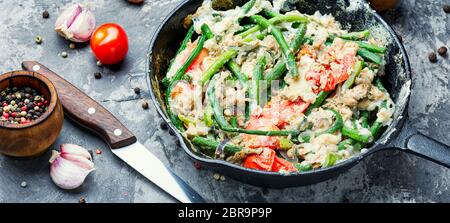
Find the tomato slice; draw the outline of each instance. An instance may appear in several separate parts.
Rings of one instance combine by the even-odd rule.
[[[272,171],[277,172],[279,172],[281,170],[292,172],[298,171],[297,170],[292,163],[289,162],[284,159],[280,158],[276,156],[275,157],[274,164],[272,170]]]
[[[244,167],[254,169],[269,171],[271,171],[275,160],[276,155],[274,150],[266,148],[263,148],[263,149],[262,153],[258,154],[248,155],[244,161]]]
[[[277,157],[274,150],[268,148],[264,148],[261,154],[248,155],[244,161],[244,167],[254,169],[269,171],[277,172],[281,170],[292,172],[296,171],[296,169],[293,164],[281,158]]]
[[[187,72],[191,70],[194,70],[200,67],[203,61],[208,54],[208,50],[204,48],[203,48],[198,55],[194,60],[190,66],[188,67]]]

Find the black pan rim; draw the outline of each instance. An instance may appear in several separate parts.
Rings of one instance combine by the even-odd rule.
[[[192,152],[190,148],[185,144],[184,138],[178,130],[172,124],[162,109],[162,107],[153,91],[153,85],[151,79],[152,50],[161,31],[169,20],[186,4],[193,0],[184,0],[177,5],[165,18],[158,27],[153,35],[148,49],[146,65],[147,84],[150,92],[151,99],[159,114],[174,133],[180,143],[180,145],[190,158],[194,160],[212,165],[217,165],[226,167],[253,174],[270,175],[280,177],[291,177],[313,175],[324,172],[328,172],[340,168],[349,168],[357,164],[363,159],[371,154],[381,150],[391,148],[386,146],[388,142],[393,140],[400,132],[407,117],[407,110],[412,86],[410,86],[409,92],[405,99],[406,102],[399,108],[401,111],[399,117],[393,121],[390,125],[396,127],[389,132],[385,130],[383,133],[366,152],[355,155],[331,167],[321,168],[303,172],[294,172],[288,174],[264,171],[246,168],[239,165],[227,162],[223,160],[200,157]],[[405,74],[407,81],[411,81],[411,69],[408,56],[402,43],[393,29],[379,14],[372,10],[366,1],[363,3],[370,10],[370,14],[375,17],[377,21],[389,34],[394,39],[394,44],[398,47],[401,54],[405,69]]]

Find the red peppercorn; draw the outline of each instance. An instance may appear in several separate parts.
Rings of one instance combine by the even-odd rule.
[[[95,153],[97,154],[101,154],[103,152],[99,149],[96,149]]]
[[[48,105],[48,100],[45,100],[43,104],[46,105]]]
[[[41,107],[42,105],[41,101],[40,103],[39,101],[37,104],[38,107]]]
[[[15,118],[16,117],[16,113],[14,111],[12,114],[11,112],[11,117]]]
[[[3,107],[9,106],[7,105],[9,104],[5,102],[1,105],[3,105]]]
[[[3,113],[3,117],[6,119],[10,118],[9,117],[9,114],[7,113]]]
[[[21,108],[22,111],[27,111],[27,106],[24,106],[22,107]]]

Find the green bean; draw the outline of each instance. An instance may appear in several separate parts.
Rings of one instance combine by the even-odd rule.
[[[198,55],[203,48],[204,42],[208,39],[206,35],[202,35],[199,39],[195,48],[192,52],[187,59],[180,68],[174,75],[172,78],[168,78],[167,82],[169,83],[180,80],[180,79],[183,75],[194,60]]]
[[[367,143],[371,141],[373,139],[371,135],[367,135],[363,134],[358,130],[356,129],[350,128],[344,125],[341,130],[342,135],[344,135],[355,140],[360,142]]]
[[[326,157],[324,163],[323,162],[322,167],[330,167],[334,165],[335,165],[336,162],[340,159],[341,159],[341,155],[340,157],[338,154],[331,152],[329,152]]]
[[[247,14],[255,4],[256,0],[251,0],[249,1],[242,6],[242,10],[244,11],[244,14]]]
[[[238,52],[235,50],[228,50],[219,56],[208,68],[204,73],[201,80],[201,84],[204,85],[208,82],[211,77],[216,73],[231,59],[236,56]]]
[[[382,61],[382,57],[374,53],[373,53],[366,49],[362,48],[361,48],[357,50],[357,54],[366,60],[373,62],[377,64],[381,65]]]
[[[343,119],[339,112],[338,112],[333,109],[326,109],[329,110],[333,113],[335,117],[335,121],[331,127],[325,130],[318,133],[315,133],[312,135],[317,136],[324,134],[332,134],[342,128],[344,124]],[[299,142],[309,142],[311,138],[311,135],[305,135],[303,136],[299,136],[300,139]]]
[[[300,15],[279,15],[281,16],[277,16],[268,20],[268,22],[272,24],[276,24],[282,22],[301,22],[306,23],[309,21],[308,18],[305,17]],[[255,26],[239,34],[243,39],[249,35],[259,31],[264,28],[258,24],[258,25]]]
[[[311,170],[313,169],[311,164],[307,163],[305,164],[299,163],[298,163],[294,164],[294,165],[298,171],[306,171]]]
[[[207,95],[209,102],[211,105],[215,119],[221,129],[225,128],[229,128],[231,127],[223,115],[223,112],[218,99],[217,100],[216,91],[216,83],[219,77],[219,75],[215,75],[211,80],[207,88]]]
[[[364,64],[364,62],[362,61],[358,61],[354,64],[354,68],[351,75],[350,76],[344,83],[342,86],[342,88],[344,91],[351,88],[353,85],[356,79],[359,75],[361,71]]]
[[[333,109],[327,109],[334,113],[335,119],[335,121],[333,125],[329,128],[322,133],[325,133],[332,134],[342,128],[344,124],[342,116],[341,117],[340,113]]]
[[[263,28],[268,30],[274,37],[278,43],[281,49],[286,61],[288,69],[288,72],[292,75],[290,76],[297,77],[298,75],[298,70],[294,55],[292,51],[290,50],[288,45],[281,31],[270,23],[268,20],[261,16],[257,15],[254,15],[249,18]],[[275,17],[274,19],[278,18],[279,17]]]
[[[248,82],[248,78],[245,74],[241,73],[239,66],[238,66],[234,60],[229,60],[226,65],[228,69],[232,72],[234,76],[236,76],[242,86],[242,87],[246,87]]]
[[[256,25],[254,24],[244,24],[246,25],[242,25],[240,30],[234,33],[236,35],[244,32],[251,28],[252,28]]]
[[[192,138],[191,142],[195,145],[205,148],[209,150],[214,150],[211,152],[215,152],[215,151],[220,144],[220,143],[214,140],[209,139],[202,137],[197,137],[199,136]],[[233,145],[227,144],[224,147],[224,153],[227,155],[233,155],[238,152],[239,152],[244,148]]]
[[[369,112],[367,111],[361,111],[361,117],[362,121],[361,123],[363,124],[361,124],[363,128],[369,128],[368,120],[369,116]]]
[[[277,17],[278,16],[282,16],[282,14],[276,12],[268,9],[266,8],[264,8],[263,11],[262,10],[264,16],[270,19],[271,18]]]
[[[374,81],[375,82],[375,86],[381,91],[384,93],[387,93],[387,91],[385,87],[383,85],[380,78],[378,77],[376,77]]]
[[[358,40],[367,39],[369,37],[370,33],[370,31],[368,30],[364,30],[362,31],[356,32],[352,32],[345,34],[341,35],[340,38],[348,40]]]
[[[206,126],[211,127],[214,123],[213,118],[212,120],[213,112],[212,107],[209,105],[208,104],[205,108],[204,114],[203,117],[204,121],[206,125]]]
[[[260,104],[259,100],[260,98],[260,87],[259,83],[263,78],[263,72],[266,65],[266,59],[264,55],[263,57],[259,58],[259,59],[255,66],[254,73],[252,77],[252,84],[250,89],[249,90],[250,107],[249,108],[251,113],[257,106],[261,105]]]
[[[187,45],[191,39],[193,35],[194,31],[194,26],[191,26],[188,31],[179,48],[175,54],[174,59],[171,61],[167,70],[169,71],[172,67],[175,61],[175,59],[178,55],[179,53],[185,49],[186,49]],[[162,81],[163,85],[167,87],[168,86],[170,82],[167,77],[168,76],[164,77]]]
[[[230,132],[236,132],[254,135],[274,136],[287,136],[291,135],[292,136],[296,136],[300,134],[301,133],[297,130],[278,130],[274,131],[266,130],[253,130],[238,128],[222,128],[223,131]]]
[[[268,83],[268,87],[270,87],[272,81],[275,80],[280,79],[280,78],[284,73],[287,70],[285,61],[283,60],[279,60],[281,61],[278,61],[274,68],[267,74],[265,79],[266,79]],[[302,22],[297,30],[296,35],[293,40],[290,44],[290,49],[294,52],[298,51],[304,41],[304,36],[306,32],[306,24]]]
[[[378,137],[381,132],[382,126],[383,128],[383,123],[377,120],[376,120],[372,126],[370,127],[370,131],[372,135],[373,138],[378,138]],[[387,102],[385,99],[381,104],[379,108],[387,108]]]
[[[367,42],[360,41],[356,41],[356,42],[360,47],[368,50],[375,53],[379,53],[384,54],[386,52],[386,48],[384,47],[379,46],[372,44],[367,43]]]
[[[237,128],[238,126],[238,121],[236,116],[232,116],[230,119],[231,126],[234,128]]]
[[[317,95],[316,99],[313,104],[310,105],[305,113],[305,115],[309,115],[315,107],[316,108],[317,108],[321,106],[323,102],[327,97],[330,93],[331,91],[326,92],[322,91]]]
[[[209,39],[210,39],[214,37],[214,33],[213,35],[212,31],[207,24],[203,24],[201,27],[202,34],[206,36],[208,40]]]
[[[384,47],[379,46],[362,41],[353,41],[358,44],[360,48],[362,48],[374,53],[379,53],[383,54],[386,52],[386,48]],[[327,38],[326,45],[331,45],[333,41],[336,37],[337,36],[331,35]],[[339,37],[343,39],[345,38]]]
[[[339,151],[344,150],[347,148],[347,145],[353,145],[355,141],[353,139],[349,138],[344,140],[340,142],[339,141],[338,148]]]
[[[171,108],[171,92],[178,82],[178,80],[177,80],[173,82],[167,87],[165,95],[166,107],[166,111],[168,115],[170,120],[175,127],[181,131],[184,131],[184,127],[182,122],[178,117],[176,114],[174,114]]]

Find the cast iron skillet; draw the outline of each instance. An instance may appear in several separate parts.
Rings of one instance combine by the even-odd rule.
[[[152,99],[159,113],[176,134],[185,152],[193,159],[209,169],[250,184],[274,188],[280,188],[311,184],[323,181],[336,176],[355,165],[370,154],[383,150],[399,150],[409,152],[450,167],[450,148],[419,133],[411,127],[408,122],[404,125],[407,118],[407,106],[409,98],[411,85],[411,71],[407,55],[403,46],[390,26],[363,1],[355,1],[337,0],[333,1],[327,0],[302,0],[294,7],[301,12],[311,14],[318,10],[323,14],[331,13],[344,27],[353,30],[371,29],[371,33],[384,40],[388,43],[388,50],[386,57],[385,75],[382,77],[382,81],[389,92],[396,105],[396,110],[392,124],[386,129],[381,137],[365,152],[350,158],[331,167],[319,169],[307,172],[294,173],[287,175],[250,169],[223,161],[210,158],[200,153],[198,149],[182,136],[170,122],[165,112],[164,91],[160,83],[165,74],[169,62],[178,48],[187,31],[182,26],[183,18],[192,13],[201,5],[202,0],[185,0],[170,13],[155,33],[149,48],[147,70],[149,76],[148,82]]]

